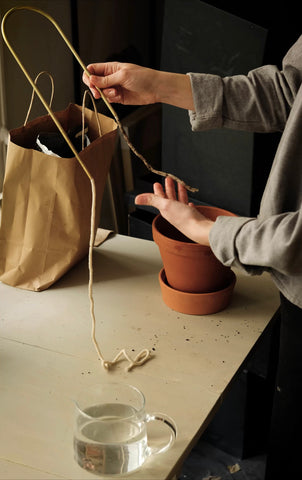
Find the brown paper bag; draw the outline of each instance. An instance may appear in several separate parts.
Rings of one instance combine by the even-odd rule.
[[[42,153],[33,149],[37,135],[42,131],[59,131],[48,114],[32,121],[25,126],[11,130],[7,154],[6,170],[3,189],[2,216],[0,230],[0,279],[3,283],[22,288],[37,291],[44,290],[50,286],[75,264],[87,254],[89,247],[92,196],[90,181],[76,158],[60,158]],[[96,227],[99,221],[103,192],[115,145],[116,123],[112,119],[85,108],[85,123],[88,127],[88,134],[91,144],[79,153],[80,157],[95,182],[96,190]],[[66,131],[82,123],[82,107],[71,103],[64,111],[56,112],[55,116]],[[96,116],[99,118],[102,134],[100,138]]]

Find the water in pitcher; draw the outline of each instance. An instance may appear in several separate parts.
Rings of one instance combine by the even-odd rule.
[[[79,426],[74,438],[74,442],[75,458],[81,467],[97,474],[124,474],[135,470],[139,468],[145,460],[147,444],[146,428],[144,422],[138,419],[136,410],[131,406],[123,404],[103,404],[90,407],[84,411],[90,417]]]

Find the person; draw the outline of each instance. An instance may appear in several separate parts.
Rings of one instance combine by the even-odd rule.
[[[301,410],[302,398],[302,85],[302,35],[283,58],[281,69],[274,65],[266,65],[252,70],[246,75],[237,75],[225,77],[204,73],[179,74],[160,71],[125,63],[95,63],[87,66],[90,76],[83,74],[83,80],[89,87],[96,99],[100,96],[95,87],[100,88],[109,102],[138,105],[160,102],[188,110],[192,131],[198,131],[219,128],[226,128],[256,132],[282,132],[281,137],[263,195],[257,218],[220,216],[213,222],[201,215],[188,200],[186,189],[180,183],[176,191],[173,180],[167,176],[164,189],[159,182],[154,184],[153,193],[143,193],[137,196],[135,201],[138,206],[143,204],[155,206],[168,221],[194,241],[210,246],[217,258],[225,265],[238,268],[248,274],[259,275],[265,271],[269,272],[280,293],[281,304],[280,308],[281,316],[278,364],[265,476],[266,480],[300,478],[302,469],[300,465],[300,433],[302,426]]]

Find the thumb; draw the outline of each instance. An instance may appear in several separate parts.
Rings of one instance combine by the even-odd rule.
[[[152,193],[144,193],[136,196],[135,200],[135,204],[138,205],[143,205],[152,206],[160,210],[160,208],[162,205],[162,201],[166,199],[163,198],[158,196]]]

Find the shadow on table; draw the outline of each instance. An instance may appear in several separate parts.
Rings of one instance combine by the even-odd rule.
[[[127,279],[147,275],[154,274],[155,281],[157,281],[157,276],[162,266],[161,259],[157,262],[144,256],[138,256],[137,252],[129,253],[124,253],[107,251],[100,249],[94,250],[93,256],[93,280],[94,284],[101,282],[111,281],[117,279]],[[86,257],[72,268],[58,281],[51,287],[52,289],[61,288],[68,288],[88,284],[89,277],[88,262],[88,257]]]

